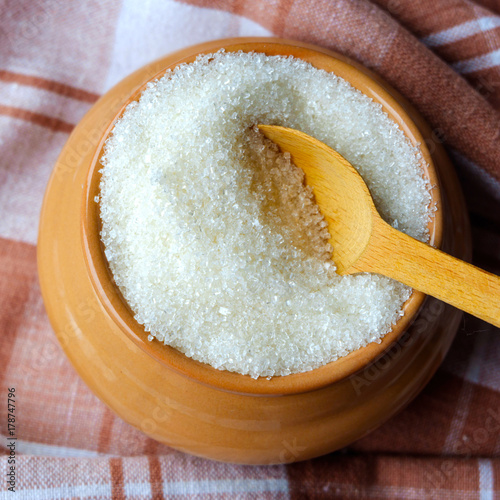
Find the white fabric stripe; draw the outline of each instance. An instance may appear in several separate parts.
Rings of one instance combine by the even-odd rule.
[[[243,479],[239,480],[215,480],[193,481],[184,481],[168,482],[164,483],[163,491],[166,496],[175,495],[204,494],[216,494],[227,493],[231,494],[244,493],[262,493],[266,492],[283,493],[289,496],[289,485],[287,479]]]
[[[153,0],[142,2],[134,0],[123,0],[122,8],[118,19],[113,50],[106,88],[110,87],[133,71],[151,61],[159,58],[169,53],[191,45],[221,38],[245,36],[273,36],[273,34],[258,24],[244,17],[216,9],[196,7],[171,0]]]
[[[480,500],[494,500],[494,482],[493,467],[491,461],[487,459],[479,459],[478,463],[479,473],[479,496]]]
[[[7,106],[11,106],[38,113],[67,122],[71,124],[76,124],[90,108],[91,104],[60,95],[46,90],[34,87],[21,85],[13,82],[4,82],[0,81],[0,104]]]
[[[59,153],[67,139],[69,135],[62,133],[55,133],[46,127],[42,127],[27,121],[0,115],[0,146],[2,150],[2,157],[0,163],[0,236],[32,244],[36,244],[41,205],[46,185],[51,171]],[[21,181],[19,176],[20,172],[25,172]]]
[[[365,498],[369,496],[383,497],[388,499],[395,498],[405,498],[405,500],[419,500],[425,497],[437,498],[453,500],[457,498],[464,500],[477,500],[477,492],[473,491],[455,490],[436,488],[419,488],[399,486],[373,486],[363,487],[359,485],[329,482],[322,488],[326,498],[329,492],[336,495],[344,495],[348,498]],[[283,493],[289,497],[288,482],[284,479],[258,480],[182,481],[169,483],[164,485],[164,495],[174,496],[194,494],[253,493]],[[99,496],[111,496],[111,485],[81,485],[42,489],[16,490],[15,499],[59,500],[74,497],[85,498],[93,498]],[[150,490],[150,483],[125,483],[125,490],[126,496],[139,496]],[[484,469],[484,492],[492,492],[491,462]],[[3,491],[0,495],[0,500],[14,498],[11,492]],[[485,500],[494,496],[484,496]],[[487,459],[480,462],[489,462]]]
[[[461,391],[458,399],[456,412],[453,417],[450,425],[450,429],[445,441],[443,448],[443,454],[452,454],[455,448],[460,441],[463,429],[468,416],[470,402],[473,390],[471,385],[467,384]]]
[[[4,499],[27,500],[57,500],[79,498],[79,499],[102,498],[111,498],[111,484],[97,484],[95,485],[61,486],[62,487],[28,489],[20,490],[16,488],[15,494],[9,491],[4,491],[0,492],[0,500]]]
[[[149,498],[152,496],[151,487],[150,483],[143,482],[141,483],[125,483],[124,488],[125,498],[133,497],[131,498],[140,497]]]
[[[53,457],[80,457],[85,458],[106,457],[110,457],[114,455],[105,454],[94,451],[61,446],[44,444],[40,443],[26,441],[17,439],[16,442],[16,452],[22,454],[29,455]],[[4,443],[10,439],[6,436],[0,435],[0,438]]]
[[[492,68],[496,66],[500,65],[500,48],[484,55],[462,61],[459,61],[451,65],[456,71],[462,74],[466,74],[470,73],[484,70]]]
[[[421,39],[424,44],[430,47],[437,47],[458,41],[469,37],[481,32],[485,32],[500,26],[500,18],[497,16],[488,16],[466,22],[448,29],[429,35]]]
[[[243,479],[239,480],[232,480],[178,481],[164,484],[164,495],[171,496],[197,494],[221,494],[226,493],[230,494],[249,493],[283,493],[287,498],[289,494],[288,481],[284,479]],[[57,500],[76,497],[81,498],[87,498],[107,495],[111,496],[111,485],[81,485],[79,486],[69,486],[54,488],[22,490],[17,490],[15,499]],[[151,495],[150,483],[142,483],[125,483],[125,496]],[[0,492],[0,499],[11,499],[12,492]]]

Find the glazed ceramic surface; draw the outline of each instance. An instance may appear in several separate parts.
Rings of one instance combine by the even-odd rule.
[[[405,314],[380,344],[372,344],[339,360],[307,373],[256,380],[246,376],[217,370],[188,358],[174,349],[147,340],[147,334],[135,321],[112,280],[100,246],[98,207],[93,201],[98,192],[98,163],[102,146],[116,119],[131,100],[137,99],[146,83],[182,62],[192,62],[198,54],[214,52],[220,48],[296,56],[342,77],[381,104],[414,144],[421,143],[424,157],[432,166],[423,172],[437,188],[431,192],[440,209],[430,228],[432,243],[457,257],[467,259],[470,251],[467,219],[457,180],[442,148],[431,140],[431,132],[417,113],[394,91],[365,69],[342,56],[310,45],[276,39],[233,39],[205,43],[170,55],[135,72],[102,97],[74,130],[60,156],[49,183],[41,215],[38,254],[39,275],[46,308],[59,341],[78,372],[95,394],[123,419],[159,441],[189,453],[224,461],[255,464],[292,462],[320,455],[345,446],[375,428],[411,401],[427,382],[440,364],[455,334],[461,314],[449,306],[415,292],[405,306]]]

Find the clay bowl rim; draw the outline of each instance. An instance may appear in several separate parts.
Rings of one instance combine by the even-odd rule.
[[[114,281],[106,259],[100,237],[100,221],[98,205],[93,199],[99,194],[100,175],[99,170],[104,144],[116,122],[130,102],[138,100],[148,82],[153,81],[180,64],[194,61],[197,55],[211,53],[222,48],[228,52],[234,52],[239,50],[261,52],[270,55],[291,55],[304,59],[314,65],[341,76],[365,94],[382,104],[383,108],[400,127],[413,144],[418,146],[422,154],[422,171],[432,187],[431,192],[432,202],[437,208],[428,225],[431,244],[437,247],[441,246],[443,218],[439,181],[431,155],[419,130],[400,102],[376,81],[378,77],[344,56],[317,47],[288,40],[261,38],[220,40],[194,46],[189,56],[182,57],[149,78],[131,95],[109,123],[101,137],[89,168],[84,190],[81,224],[81,231],[84,255],[89,276],[98,299],[111,319],[127,337],[153,358],[167,367],[201,383],[227,391],[246,394],[277,395],[295,394],[319,389],[350,376],[381,357],[399,339],[414,320],[426,297],[422,292],[414,291],[403,307],[403,315],[379,343],[372,343],[336,360],[311,371],[283,376],[253,378],[249,376],[217,369],[188,357],[176,349],[147,339],[148,334],[140,324],[133,318],[133,314]]]

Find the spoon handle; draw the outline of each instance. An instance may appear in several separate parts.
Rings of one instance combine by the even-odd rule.
[[[357,270],[375,272],[393,278],[426,294],[430,295],[496,326],[500,327],[500,277],[460,260],[415,239],[393,228],[381,219],[375,227],[367,249],[356,265]]]

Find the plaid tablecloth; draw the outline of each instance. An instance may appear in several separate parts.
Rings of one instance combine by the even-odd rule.
[[[96,99],[120,79],[142,65],[173,50],[210,39],[239,36],[279,36],[315,43],[347,54],[376,71],[413,102],[433,126],[437,140],[444,139],[465,190],[473,227],[474,263],[500,275],[500,2],[496,0],[201,0],[140,0],[68,2],[61,0],[0,0],[0,377],[1,381],[0,428],[2,448],[0,498],[48,499],[75,498],[313,498],[500,499],[500,333],[491,326],[467,316],[443,366],[420,396],[403,412],[365,438],[343,450],[318,459],[292,465],[259,467],[227,465],[187,456],[151,440],[113,415],[85,386],[62,353],[49,324],[40,295],[35,259],[38,219],[44,188],[56,159],[71,130]],[[8,387],[16,390],[16,494],[7,490],[7,447]]]

